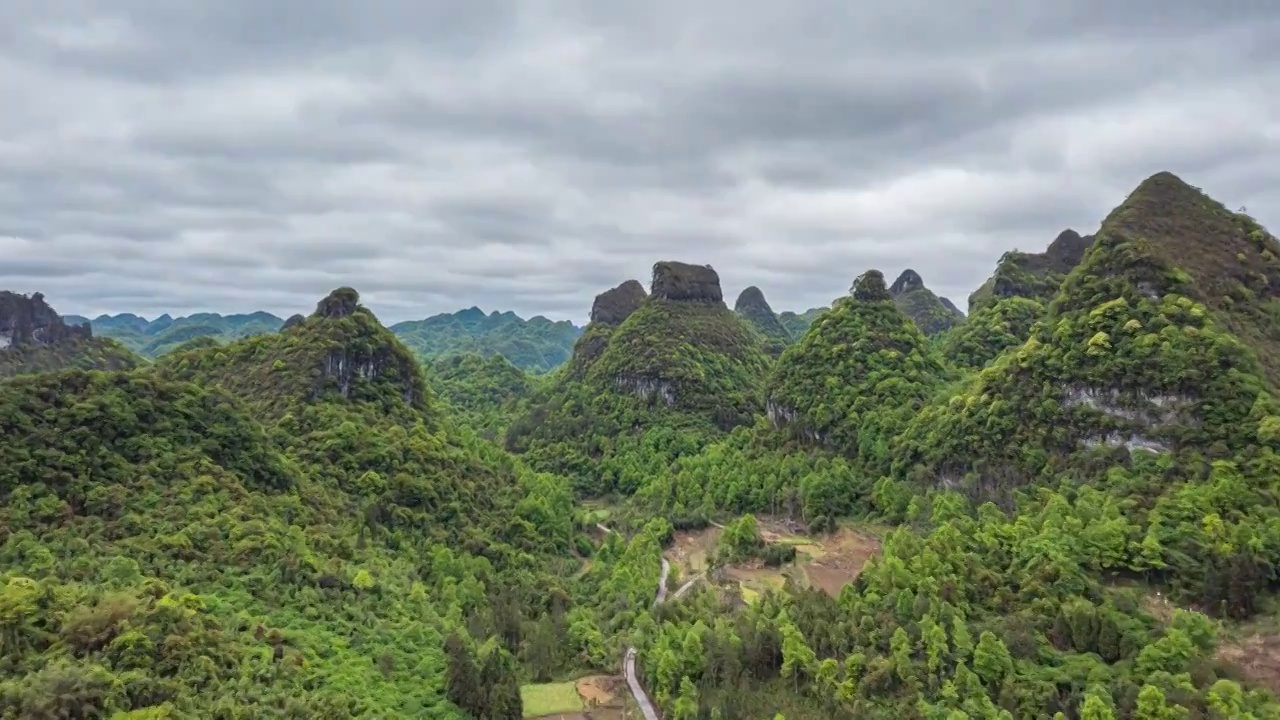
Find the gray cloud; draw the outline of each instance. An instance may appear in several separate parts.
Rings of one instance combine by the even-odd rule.
[[[870,266],[892,276],[908,265],[961,305],[1008,248],[1039,250],[1066,226],[1088,233],[1143,177],[1167,169],[1268,224],[1280,209],[1280,61],[1280,9],[1265,0],[1012,3],[994,0],[847,2],[488,0],[467,3],[309,0],[154,3],[17,0],[0,9],[0,288],[43,292],[60,311],[79,312],[303,311],[334,286],[353,285],[387,323],[475,305],[584,321],[594,294],[631,276],[645,281],[654,260],[678,259],[715,265],[730,297],[747,284],[760,285],[775,308],[800,310],[827,303]]]

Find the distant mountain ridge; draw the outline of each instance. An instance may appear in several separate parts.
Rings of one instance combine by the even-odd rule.
[[[63,319],[72,324],[89,324],[98,335],[115,339],[138,354],[151,358],[156,358],[187,342],[198,338],[209,337],[223,343],[277,331],[283,326],[284,320],[268,312],[258,311],[253,313],[224,315],[206,312],[175,318],[166,313],[152,320],[130,313],[111,315],[102,314],[92,320],[76,315],[68,315]]]
[[[545,372],[565,363],[583,329],[568,321],[554,321],[540,315],[525,319],[511,311],[487,313],[475,306],[453,313],[442,313],[420,320],[397,323],[388,328],[408,347],[423,359],[435,359],[455,355],[472,353],[486,356],[501,355],[514,365],[526,371]]]
[[[400,322],[390,328],[420,359],[427,360],[472,353],[487,357],[500,355],[524,371],[544,372],[565,363],[583,329],[568,321],[553,321],[542,316],[535,316],[527,320],[511,311],[486,313],[476,306],[452,313],[442,313],[420,320]],[[176,317],[166,313],[151,320],[133,313],[103,314],[91,320],[80,315],[68,315],[63,318],[70,326],[89,324],[97,335],[114,339],[140,355],[155,359],[193,340],[208,338],[220,344],[279,331],[302,320],[301,314],[286,320],[268,311],[224,315],[208,312]]]

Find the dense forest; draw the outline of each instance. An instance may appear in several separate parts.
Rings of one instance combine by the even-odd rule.
[[[1166,172],[1145,179],[1088,237],[1065,230],[1041,253],[1011,249],[970,298],[967,316],[908,270],[892,282],[868,267],[827,308],[777,315],[756,286],[727,306],[714,268],[675,261],[656,262],[648,286],[631,279],[596,296],[586,328],[473,310],[387,329],[350,288],[335,289],[310,312],[265,328],[185,336],[157,346],[93,338],[100,322],[57,317],[38,296],[0,298],[0,718],[632,718],[647,701],[667,720],[1280,718],[1280,244],[1264,227]]]

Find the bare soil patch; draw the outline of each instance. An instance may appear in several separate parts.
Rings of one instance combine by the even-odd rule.
[[[819,589],[832,595],[838,595],[843,586],[858,576],[870,558],[879,554],[882,548],[879,539],[869,533],[843,528],[832,535],[819,538],[811,538],[800,534],[795,523],[781,519],[757,516],[760,535],[766,542],[795,545],[797,552],[796,565],[779,568],[763,568],[759,562],[732,565],[723,569],[724,577],[740,584],[745,598],[750,599],[768,589],[781,590],[787,576],[792,576],[802,585]],[[667,558],[680,569],[683,578],[707,571],[707,559],[714,551],[722,530],[714,526],[702,530],[676,532],[673,545],[666,553]]]
[[[797,550],[810,556],[810,560],[799,564],[808,579],[809,585],[834,596],[839,594],[844,585],[856,579],[871,558],[880,554],[882,545],[879,539],[870,535],[844,528],[831,537],[807,547],[816,547],[816,553]]]
[[[620,693],[625,691],[623,678],[616,676],[597,675],[581,678],[576,683],[576,689],[589,709],[597,707],[608,707],[620,703]]]
[[[1237,667],[1244,678],[1251,682],[1268,688],[1274,692],[1280,694],[1280,635],[1262,635],[1258,634],[1233,643],[1224,643],[1220,645],[1217,654],[1218,658]]]

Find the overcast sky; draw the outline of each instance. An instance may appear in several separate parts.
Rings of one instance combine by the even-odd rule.
[[[457,0],[189,0],[185,2],[2,0],[0,21],[0,288],[42,292],[61,313],[306,312],[332,287],[351,284],[386,323],[472,306],[585,321],[593,295],[630,277],[648,283],[651,265],[666,258],[714,265],[730,302],[741,288],[755,283],[778,311],[826,304],[870,266],[892,278],[907,266],[961,306],[1007,249],[1041,250],[1065,226],[1087,234],[1142,178],[1167,169],[1275,229],[1280,217],[1280,8],[1275,0],[1076,0],[1072,2],[865,0]]]

